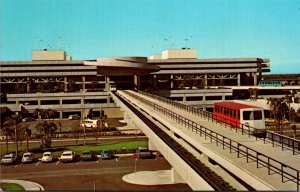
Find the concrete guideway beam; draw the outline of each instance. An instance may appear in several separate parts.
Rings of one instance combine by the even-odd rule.
[[[126,105],[122,103],[119,99],[112,94],[113,98],[127,115],[130,116],[137,126],[141,128],[141,129],[149,139],[150,140],[151,140],[153,145],[155,145],[155,148],[159,149],[160,152],[166,159],[169,162],[176,172],[173,172],[173,181],[183,180],[194,190],[215,190],[201,177],[179,156],[154,133],[144,122],[131,111],[127,107]]]

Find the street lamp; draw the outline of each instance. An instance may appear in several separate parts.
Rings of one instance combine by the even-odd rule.
[[[82,119],[83,124],[84,138],[84,145],[86,145],[86,133],[85,128],[86,130],[85,119],[85,97],[83,94],[83,112],[82,117],[83,121]]]

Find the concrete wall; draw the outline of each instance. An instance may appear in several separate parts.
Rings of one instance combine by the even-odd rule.
[[[50,61],[54,60],[59,61],[65,61],[66,59],[66,55],[65,51],[61,50],[50,50],[52,51],[46,50],[41,50],[37,51],[32,51],[32,61]]]
[[[122,118],[124,115],[122,111],[121,111],[119,107],[115,108],[103,108],[102,111],[103,109],[105,116],[106,114],[108,118]]]
[[[166,50],[162,52],[162,59],[178,59],[183,58],[194,59],[198,58],[196,56],[196,50],[194,49],[177,49],[175,50]]]

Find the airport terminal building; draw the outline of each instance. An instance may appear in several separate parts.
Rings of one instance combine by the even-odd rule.
[[[66,118],[72,114],[78,114],[84,117],[91,108],[96,113],[103,111],[107,116],[112,117],[119,112],[110,94],[110,89],[130,89],[147,91],[190,105],[205,109],[212,107],[213,103],[222,100],[232,100],[234,91],[223,86],[246,86],[257,85],[263,73],[270,72],[269,59],[256,58],[208,59],[198,59],[195,49],[174,49],[163,51],[161,54],[148,57],[130,57],[98,58],[94,60],[73,60],[64,50],[44,50],[32,51],[32,61],[0,61],[1,71],[0,77],[1,93],[1,113],[14,112],[19,112],[31,114],[37,109],[52,109],[57,111],[56,118]]]

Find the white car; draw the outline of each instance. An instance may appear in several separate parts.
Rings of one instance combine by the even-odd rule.
[[[33,155],[33,153],[29,152],[27,152],[23,154],[22,163],[31,163],[35,161],[35,159]]]
[[[8,154],[4,156],[3,157],[1,160],[1,164],[7,165],[5,164],[11,164],[16,163],[17,159],[17,156],[15,154],[11,153],[12,154]]]
[[[75,153],[71,151],[64,151],[59,159],[61,162],[71,162],[75,160]]]
[[[44,152],[42,159],[42,162],[46,162],[44,163],[48,162],[52,162],[53,161],[53,157],[51,152]]]
[[[72,120],[76,120],[80,119],[80,116],[77,114],[73,114],[75,115],[69,115],[69,119]]]

